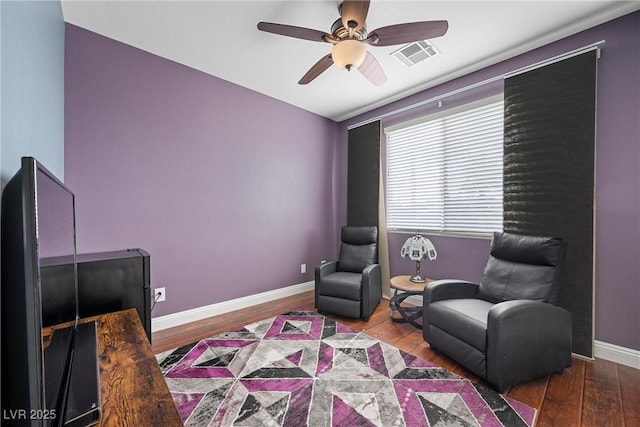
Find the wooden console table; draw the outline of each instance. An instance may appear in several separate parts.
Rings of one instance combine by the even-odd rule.
[[[160,369],[139,318],[135,308],[81,319],[81,323],[96,321],[97,332],[102,404],[102,419],[98,426],[137,426],[161,426],[166,427],[183,426],[173,400]]]

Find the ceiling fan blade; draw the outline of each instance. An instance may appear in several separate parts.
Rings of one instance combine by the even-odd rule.
[[[348,29],[352,29],[355,31],[359,30],[365,23],[369,7],[369,0],[344,0],[341,5],[341,15],[343,26]]]
[[[300,80],[298,84],[302,85],[306,85],[312,81],[322,73],[328,69],[333,63],[330,53],[320,59],[316,64],[314,64]]]
[[[375,58],[370,52],[366,52],[365,58],[362,64],[357,68],[363,75],[366,78],[372,83],[377,86],[384,84],[388,80],[384,72],[378,62]]]
[[[372,46],[388,46],[409,43],[417,41],[439,37],[444,35],[448,29],[448,23],[445,19],[438,21],[429,21],[398,24],[379,28],[371,32],[365,41]]]
[[[330,34],[317,30],[294,26],[274,23],[262,22],[258,22],[257,28],[262,31],[280,35],[313,41],[322,42],[326,42],[328,38],[332,38]]]

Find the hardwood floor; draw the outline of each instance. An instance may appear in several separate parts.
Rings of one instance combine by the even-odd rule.
[[[509,389],[505,394],[537,409],[538,415],[536,426],[631,427],[640,426],[640,370],[600,359],[590,361],[574,357],[572,366],[561,375],[552,375]],[[312,291],[195,322],[190,324],[153,333],[153,351],[157,353],[224,332],[231,331],[253,322],[294,309],[305,309],[314,310],[314,297]],[[473,381],[480,380],[445,356],[432,351],[422,337],[422,331],[410,325],[393,323],[389,318],[388,301],[383,299],[368,322],[331,316],[332,318],[419,357],[434,363]]]

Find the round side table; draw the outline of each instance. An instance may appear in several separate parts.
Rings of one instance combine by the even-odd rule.
[[[394,322],[401,323],[409,323],[415,327],[422,329],[422,323],[416,322],[416,319],[421,319],[423,311],[422,305],[418,306],[403,306],[402,302],[407,298],[414,295],[422,295],[425,286],[434,280],[426,278],[424,283],[415,283],[410,281],[411,276],[406,275],[396,276],[390,279],[390,287],[394,289],[394,293],[390,300],[391,318]],[[396,311],[399,315],[399,317],[395,315]]]

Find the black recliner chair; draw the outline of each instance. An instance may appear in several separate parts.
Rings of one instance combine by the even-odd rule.
[[[377,227],[373,226],[364,227],[346,226],[341,229],[341,245],[338,261],[331,261],[318,265],[315,270],[315,306],[320,313],[331,313],[350,318],[363,318],[366,322],[380,301],[382,293],[381,268],[377,261]]]
[[[552,373],[560,373],[571,364],[572,332],[570,312],[557,306],[559,282],[565,249],[564,241],[557,238],[526,236],[508,233],[495,233],[491,243],[491,253],[480,284],[457,280],[440,280],[426,286],[423,296],[423,337],[431,347],[447,355],[479,377],[483,378],[500,392],[513,385]]]

